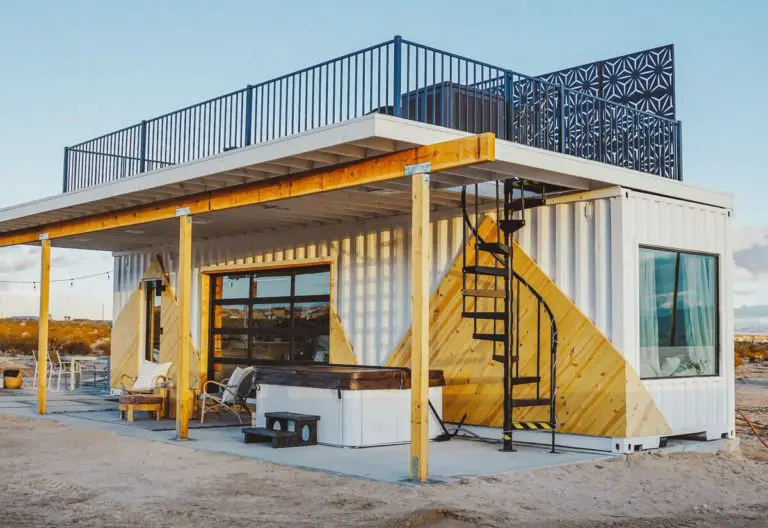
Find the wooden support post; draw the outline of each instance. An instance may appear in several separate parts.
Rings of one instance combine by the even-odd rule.
[[[41,242],[41,269],[40,292],[39,315],[38,352],[38,367],[37,371],[38,377],[37,383],[38,387],[38,414],[46,414],[47,378],[48,346],[48,323],[49,301],[50,279],[50,259],[51,243],[49,239],[43,239]]]
[[[412,321],[411,402],[410,476],[412,480],[424,481],[428,480],[428,438],[429,368],[429,309],[430,269],[429,174],[415,174],[412,178],[412,237],[411,254],[412,276]]]
[[[179,265],[177,279],[177,297],[179,309],[179,340],[177,364],[176,399],[176,420],[177,440],[188,440],[188,425],[191,406],[189,386],[190,364],[190,337],[191,258],[192,218],[187,214],[181,214],[180,219],[179,246]]]

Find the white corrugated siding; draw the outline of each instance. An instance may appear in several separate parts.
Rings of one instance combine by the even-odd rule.
[[[697,431],[730,431],[733,426],[733,374],[730,217],[726,210],[619,189],[595,198],[546,206],[527,211],[527,225],[517,237],[525,250],[626,357],[630,364],[638,371],[638,245],[647,244],[714,253],[720,255],[721,343],[721,375],[715,378],[645,381],[646,385],[676,434]],[[338,255],[336,273],[337,283],[336,308],[361,364],[382,364],[410,326],[409,216],[381,221],[285,231],[278,234],[245,235],[195,243],[193,250],[193,301],[199,307],[200,267],[227,264],[256,263]],[[153,254],[160,255],[175,284],[176,248],[115,257],[115,316],[135,289]],[[458,252],[463,232],[460,217],[433,221],[432,288],[437,286]],[[199,346],[199,309],[192,310],[193,341]]]
[[[615,279],[617,286],[614,293],[622,302],[622,310],[617,319],[622,326],[619,339],[620,348],[631,365],[639,371],[639,245],[650,245],[716,254],[719,262],[720,338],[720,375],[716,377],[650,380],[644,382],[675,434],[705,431],[711,438],[733,430],[735,397],[734,389],[732,273],[731,214],[728,210],[626,190],[615,232],[623,235],[623,245],[613,256],[622,263],[614,263],[621,271]]]
[[[380,364],[387,358],[410,326],[409,217],[393,220],[294,230],[276,234],[227,237],[217,241],[195,242],[193,249],[193,301],[199,303],[199,269],[206,266],[227,264],[256,263],[338,255],[336,274],[336,308],[356,352],[364,364]],[[519,243],[610,338],[610,255],[601,248],[610,248],[610,210],[608,199],[553,205],[529,211],[526,228],[520,233]],[[153,255],[159,254],[174,285],[177,260],[175,250],[162,250],[127,254],[115,258],[115,316],[121,310],[130,295],[136,288]],[[460,216],[433,221],[432,289],[443,278],[458,253],[462,238],[462,221]],[[196,345],[199,334],[199,310],[192,310],[193,339]]]
[[[518,234],[518,241],[526,253],[533,258],[544,271],[579,308],[608,338],[612,338],[612,314],[611,213],[611,201],[618,198],[599,198],[591,200],[550,205],[529,210],[526,215],[526,227]]]
[[[363,364],[380,364],[386,359],[410,326],[409,217],[383,221],[286,231],[275,234],[245,235],[195,243],[193,247],[193,306],[199,306],[200,268],[213,265],[272,262],[338,255],[336,265],[336,308],[355,351]],[[161,249],[140,254],[126,254],[115,257],[115,314],[119,313],[130,295],[136,288],[153,255],[159,254],[174,286],[177,267],[176,252]],[[432,283],[434,289],[452,264],[462,240],[461,219],[457,217],[433,221],[433,242]],[[192,315],[192,331],[194,344],[199,347],[199,309],[194,309]]]

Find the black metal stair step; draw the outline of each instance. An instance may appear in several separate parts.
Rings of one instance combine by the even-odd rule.
[[[508,234],[512,234],[521,229],[525,224],[525,220],[521,219],[504,219],[499,222],[499,227]]]
[[[498,242],[482,242],[477,245],[478,250],[493,253],[499,255],[510,255],[510,248],[505,244]]]
[[[465,296],[487,298],[498,298],[502,299],[506,298],[506,293],[504,290],[480,289],[466,289],[462,291]]]
[[[546,406],[550,405],[550,399],[540,399],[533,398],[529,399],[512,399],[512,408],[523,407]]]
[[[556,424],[553,424],[549,422],[533,421],[528,421],[524,422],[512,422],[512,430],[542,430],[555,431],[557,428]]]
[[[503,312],[462,312],[462,317],[466,318],[488,320],[499,320],[504,321],[506,318],[506,314]]]
[[[473,333],[473,338],[479,340],[491,341],[498,342],[502,342],[506,339],[504,334],[487,333]]]
[[[492,356],[492,360],[503,363],[506,359],[504,355],[502,354],[495,354]],[[510,357],[510,363],[514,363],[518,361],[518,356],[515,355]]]
[[[463,269],[465,273],[484,275],[492,276],[505,277],[507,272],[506,272],[505,268],[500,267],[476,266],[467,266]]]
[[[510,378],[511,385],[515,386],[520,385],[531,384],[539,382],[542,379],[538,376],[522,376]]]
[[[509,217],[512,212],[523,210],[526,210],[545,205],[546,200],[539,197],[529,196],[525,198],[524,202],[519,198],[512,200],[505,205],[505,211]],[[527,187],[526,190],[530,190]]]

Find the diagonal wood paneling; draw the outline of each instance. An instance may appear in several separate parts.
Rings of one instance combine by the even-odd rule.
[[[125,376],[130,379],[123,380],[127,385],[131,385],[130,380],[137,376],[139,363],[138,356],[140,332],[139,324],[141,296],[137,289],[131,295],[120,313],[114,321],[111,334],[110,383],[111,388],[121,388],[121,379]]]
[[[330,316],[330,328],[329,332],[330,350],[329,362],[333,364],[354,365],[358,364],[357,358],[351,345],[338,314],[331,303]]]
[[[669,433],[668,425],[634,371],[615,347],[536,264],[516,245],[513,268],[542,295],[554,313],[559,330],[557,412],[560,432],[615,437],[660,435]],[[443,410],[446,420],[458,422],[466,412],[468,424],[502,426],[502,364],[491,361],[493,343],[472,339],[473,321],[461,317],[462,305],[462,260],[460,254],[431,298],[430,329],[430,368],[443,370],[448,384],[443,394]],[[537,301],[525,288],[520,287],[520,355],[519,376],[536,375]],[[541,392],[546,395],[549,391],[549,322],[542,309],[539,337],[543,356]],[[410,332],[407,332],[387,363],[391,366],[408,366],[410,362]],[[548,420],[548,408],[515,409],[514,420]],[[489,215],[481,224],[480,233],[487,240],[496,240],[496,224]],[[515,387],[515,398],[535,397],[535,385]],[[487,277],[468,287],[492,287],[493,279]],[[493,321],[479,324],[478,331],[492,332]],[[471,239],[466,248],[469,264],[473,263],[471,247],[474,243]],[[492,265],[491,256],[482,255],[480,265]],[[468,301],[467,310],[473,309],[473,303]],[[488,298],[477,303],[493,303]],[[481,310],[489,309],[479,304]]]
[[[161,296],[161,324],[162,332],[160,342],[160,362],[171,362],[170,378],[175,382],[178,359],[179,308],[172,286],[159,258],[155,256],[151,261],[138,288],[134,291],[113,325],[112,336],[112,349],[110,379],[112,388],[121,388],[120,379],[124,375],[134,379],[137,375],[140,362],[140,330],[141,304],[142,300],[141,289],[145,280],[161,280],[165,288]],[[200,352],[192,345],[190,361],[190,388],[200,388],[201,379]],[[170,406],[171,414],[175,413],[175,395],[172,391]]]

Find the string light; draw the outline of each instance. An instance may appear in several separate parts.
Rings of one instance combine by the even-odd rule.
[[[50,280],[50,283],[70,282],[70,286],[74,288],[74,282],[76,281],[93,278],[101,276],[106,276],[107,280],[111,280],[111,271],[107,271],[103,272],[92,274],[61,279],[54,279]],[[4,280],[0,280],[0,283],[5,284],[33,284],[33,290],[36,291],[36,287],[39,281],[24,281]]]

